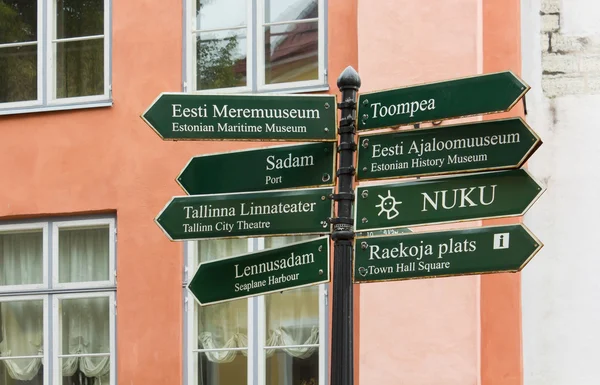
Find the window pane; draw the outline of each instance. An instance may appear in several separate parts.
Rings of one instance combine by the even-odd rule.
[[[56,35],[57,39],[74,37],[78,37],[104,34],[104,0],[56,0]]]
[[[0,48],[0,103],[9,102],[25,101],[37,99],[37,44],[32,45],[5,48]]]
[[[277,293],[269,294],[265,296],[266,315],[266,337],[265,346],[279,346],[310,345],[319,343],[319,286],[311,286]],[[299,355],[312,354],[312,351],[301,348],[296,353],[296,348],[290,348],[289,353],[293,355]]]
[[[60,350],[61,354],[70,354],[68,355],[98,353],[110,353],[110,330],[109,297],[96,297],[94,298],[82,298],[64,299],[60,301],[59,313],[61,318],[60,321],[60,342],[62,346]],[[77,358],[77,364],[84,367],[89,361]]]
[[[0,340],[0,356],[34,356],[43,354],[43,300],[28,300],[26,301],[9,301],[0,303],[0,325],[1,329]],[[22,373],[34,376],[42,360],[32,359],[30,363],[26,360],[14,364],[24,369],[26,366],[28,373]]]
[[[88,228],[84,229],[68,228],[61,228],[59,231],[59,283],[66,283],[79,282],[102,281],[109,280],[109,225],[98,228]]]
[[[104,94],[104,38],[70,42],[56,43],[55,57],[56,65],[56,97],[59,98],[100,95]]]
[[[266,385],[319,385],[319,377],[318,373],[319,365],[318,350],[315,350],[314,353],[307,357],[298,357],[291,355],[283,350],[278,350],[266,359]]]
[[[43,236],[42,229],[23,233],[11,232],[0,233],[0,286],[30,284],[38,284],[43,282]]]
[[[110,385],[110,356],[96,356],[94,357],[72,357],[59,359],[59,363],[63,378],[62,385]]]
[[[197,325],[198,334],[197,349],[216,349],[243,348],[248,347],[247,317],[247,299],[233,301],[202,307],[196,303]],[[243,239],[208,240],[197,242],[198,262],[204,262],[246,253],[248,241]],[[226,357],[231,353],[211,352],[208,359],[218,362],[222,360],[220,356]]]
[[[196,314],[198,314],[198,334],[197,349],[219,349],[244,348],[248,346],[247,309],[247,299],[238,300],[201,307],[196,303]],[[217,361],[221,361],[220,355],[228,355],[222,352],[213,352],[209,358]]]
[[[247,47],[246,46],[246,29],[241,29],[237,30],[228,30],[215,32],[199,33],[197,37],[196,50],[197,48],[197,90],[242,86],[245,86],[247,73],[246,66]]]
[[[210,358],[212,353],[200,353],[198,360],[198,385],[247,385],[247,351],[235,351],[233,352],[228,352],[228,358],[226,361],[216,362]]]
[[[274,22],[291,21],[318,17],[318,0],[265,0],[265,20],[267,23]]]
[[[0,360],[0,384],[5,385],[43,385],[43,373],[42,358],[37,359],[20,359]]]
[[[204,30],[226,28],[245,26],[247,18],[247,0],[196,0],[196,28],[199,30]]]
[[[314,80],[319,78],[318,69],[318,22],[306,22],[308,23],[287,24],[265,27],[265,84],[272,84],[297,81]]]
[[[37,1],[0,0],[0,44],[20,42],[27,42],[37,40]]]

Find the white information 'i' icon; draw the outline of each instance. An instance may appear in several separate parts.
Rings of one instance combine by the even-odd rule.
[[[510,234],[508,233],[497,233],[499,234],[494,234],[493,250],[494,249],[505,249],[509,248],[509,238]]]

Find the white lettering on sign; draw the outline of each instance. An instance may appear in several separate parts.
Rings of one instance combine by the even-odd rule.
[[[311,264],[315,262],[313,253],[298,254],[297,255],[292,252],[288,258],[282,258],[277,260],[255,264],[253,264],[240,268],[239,264],[235,264],[235,278],[237,279],[270,272],[287,269],[308,264]]]
[[[320,114],[318,109],[291,109],[283,108],[279,109],[259,108],[231,108],[226,104],[221,106],[213,105],[213,117],[232,118],[276,119],[320,119]]]
[[[489,186],[480,186],[467,188],[453,189],[453,200],[452,204],[449,204],[448,190],[444,190],[434,191],[434,199],[427,192],[421,193],[423,196],[423,207],[422,211],[427,211],[427,202],[433,210],[438,210],[439,197],[441,196],[442,208],[446,210],[453,209],[459,202],[459,208],[470,207],[481,205],[487,206],[493,203],[495,198],[495,189],[498,185],[493,185]],[[487,187],[491,187],[491,197],[486,203],[485,198],[485,192]],[[471,197],[469,195],[479,188],[479,199]],[[472,199],[477,199],[478,203],[474,202]]]
[[[413,117],[416,112],[435,109],[435,99],[425,100],[400,103],[394,105],[382,106],[381,103],[375,103],[371,104],[373,114],[372,118],[409,114],[410,117]]]
[[[290,152],[286,157],[282,158],[277,158],[273,155],[268,156],[266,159],[267,164],[265,170],[284,169],[313,166],[314,164],[314,159],[312,155],[306,156],[293,156]]]

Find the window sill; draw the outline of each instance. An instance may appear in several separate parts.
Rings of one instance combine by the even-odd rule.
[[[11,115],[31,113],[46,112],[81,109],[92,108],[110,107],[114,104],[111,98],[106,100],[89,102],[81,103],[49,105],[39,106],[25,106],[16,108],[6,109],[4,110],[0,108],[0,116],[5,115]]]
[[[275,89],[263,89],[255,91],[249,90],[239,90],[217,89],[213,89],[197,91],[191,91],[190,94],[217,94],[221,95],[236,94],[240,94],[244,95],[248,94],[292,94],[301,93],[320,92],[329,91],[329,84],[322,84],[320,85],[315,85],[295,87],[290,87]]]

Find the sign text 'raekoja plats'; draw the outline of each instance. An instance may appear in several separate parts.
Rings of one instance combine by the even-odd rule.
[[[406,234],[395,236],[382,236],[366,238],[357,238],[355,251],[353,279],[355,283],[422,278],[504,272],[516,272],[521,270],[526,264],[542,247],[541,242],[534,237],[524,225],[515,225],[484,227],[472,229]]]

